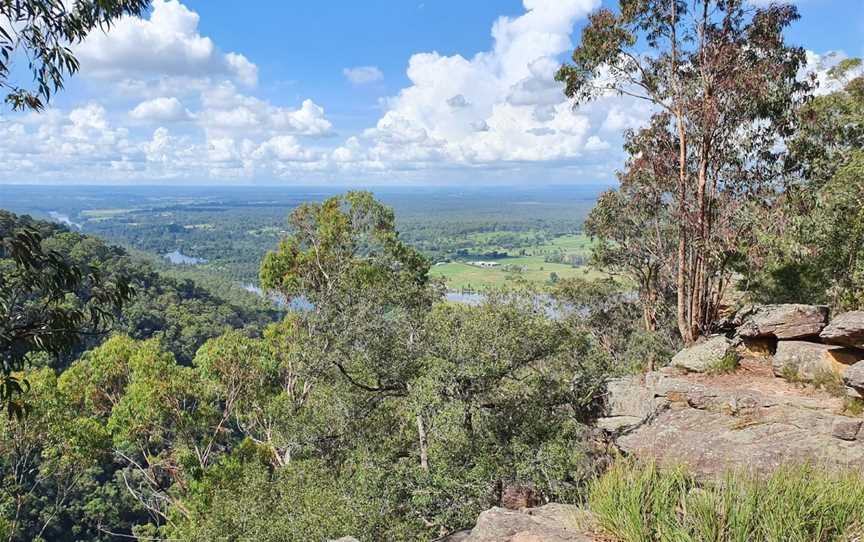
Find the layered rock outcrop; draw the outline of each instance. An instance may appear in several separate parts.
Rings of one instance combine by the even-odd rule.
[[[811,382],[816,380],[822,375],[833,374],[842,376],[847,369],[864,358],[864,351],[853,348],[802,341],[780,341],[772,358],[772,363],[774,375]]]
[[[671,365],[677,367],[694,372],[709,372],[714,367],[718,366],[726,356],[735,351],[735,343],[723,335],[717,335],[708,338],[690,348],[684,349],[677,353],[671,360]]]
[[[496,507],[481,513],[475,526],[471,529],[450,534],[437,542],[591,542],[597,540],[582,527],[585,512],[574,505],[549,504],[535,508],[514,510]]]
[[[608,383],[604,414],[596,425],[607,431],[620,451],[670,464],[684,464],[696,472],[711,476],[733,467],[768,472],[783,463],[811,463],[844,466],[864,466],[864,417],[848,415],[844,395],[861,398],[864,393],[864,349],[855,348],[864,336],[864,312],[841,315],[829,322],[827,308],[803,305],[772,305],[745,309],[733,317],[727,336],[714,336],[675,355],[670,367],[646,375],[613,380]],[[716,374],[721,362],[734,347],[741,365],[727,374]],[[832,392],[800,384],[812,382]]]

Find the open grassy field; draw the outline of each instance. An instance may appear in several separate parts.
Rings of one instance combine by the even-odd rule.
[[[133,209],[116,208],[118,209],[99,209],[85,210],[81,212],[81,215],[85,217],[89,220],[105,220],[129,213],[133,211]]]
[[[583,235],[565,235],[533,247],[506,252],[509,256],[492,260],[498,265],[492,268],[486,268],[470,264],[471,259],[441,263],[434,265],[430,273],[433,277],[443,277],[451,291],[480,290],[485,288],[502,286],[519,278],[538,284],[550,283],[551,274],[555,273],[559,279],[576,277],[597,278],[604,276],[600,272],[583,266],[575,267],[568,264],[545,262],[546,256],[559,252],[589,256],[591,243],[590,239]],[[522,268],[517,272],[511,271],[515,267]]]

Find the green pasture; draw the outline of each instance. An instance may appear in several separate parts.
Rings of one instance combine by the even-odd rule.
[[[461,261],[455,261],[434,265],[429,273],[434,277],[440,277],[446,280],[448,288],[452,290],[481,290],[485,288],[502,286],[518,279],[523,279],[536,284],[549,284],[551,274],[555,273],[559,279],[580,277],[587,278],[599,278],[603,276],[602,272],[586,267],[574,267],[568,264],[544,262],[545,255],[560,251],[566,254],[581,254],[587,257],[590,253],[591,240],[583,235],[565,235],[536,246],[512,251],[508,251],[508,257],[491,260],[498,264],[495,268],[485,268],[469,264],[472,258]],[[506,266],[518,266],[525,269],[520,272],[507,271]],[[479,257],[473,260],[484,260]]]

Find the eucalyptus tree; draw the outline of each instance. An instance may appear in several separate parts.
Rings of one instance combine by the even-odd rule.
[[[748,199],[763,195],[778,174],[775,169],[778,139],[789,134],[791,113],[798,97],[807,91],[808,83],[796,77],[805,60],[804,49],[787,45],[782,31],[799,17],[794,6],[775,3],[757,8],[745,0],[621,0],[617,13],[605,7],[592,14],[569,64],[562,66],[556,77],[565,83],[565,92],[577,104],[616,94],[650,102],[658,115],[667,115],[677,157],[672,196],[674,219],[677,224],[675,258],[676,318],[680,334],[687,343],[709,331],[728,280],[730,257],[741,229],[736,228],[736,213]]]
[[[627,132],[625,147],[629,156],[625,169],[618,174],[619,186],[603,193],[585,221],[585,231],[597,241],[592,248],[593,264],[613,275],[622,275],[624,280],[635,283],[642,312],[643,329],[647,332],[657,331],[658,320],[665,320],[668,314],[668,302],[674,295],[675,246],[675,225],[673,221],[672,196],[675,189],[675,141],[667,129],[668,115],[656,115],[649,126],[637,132]]]
[[[108,30],[117,19],[125,15],[141,15],[150,4],[150,0],[76,0],[72,2],[61,0],[0,0],[0,86],[7,90],[5,101],[14,110],[43,110],[53,94],[63,88],[65,79],[78,71],[80,66],[71,46],[82,41],[94,30]],[[25,63],[33,81],[33,86],[20,84],[11,80],[16,62]]]
[[[277,249],[266,254],[261,267],[261,284],[265,289],[277,292],[287,299],[304,298],[311,307],[300,315],[312,348],[317,348],[321,355],[352,386],[373,395],[404,396],[407,392],[407,385],[418,369],[419,352],[422,347],[422,322],[426,311],[442,293],[428,277],[429,261],[417,251],[400,240],[392,210],[376,201],[369,192],[351,192],[322,202],[300,205],[289,216],[292,233],[282,240]]]

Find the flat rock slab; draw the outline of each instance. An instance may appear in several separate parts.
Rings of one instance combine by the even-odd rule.
[[[864,348],[864,311],[852,311],[837,315],[831,321],[822,331],[819,336],[824,342],[828,343],[860,348]]]
[[[647,374],[643,380],[632,384],[649,390],[653,398],[654,411],[613,436],[615,443],[623,452],[669,465],[683,464],[699,475],[716,476],[728,469],[741,469],[768,472],[785,463],[805,463],[864,468],[864,418],[841,415],[842,400],[817,391],[803,389],[771,376],[747,374],[733,374],[714,377],[700,374],[677,374],[667,370]],[[635,408],[630,412],[617,411],[618,416],[642,417],[645,409]],[[614,388],[614,393],[637,393],[622,386]]]
[[[579,527],[580,519],[584,513],[577,505],[548,504],[540,507],[521,510],[512,510],[496,507],[481,513],[475,526],[469,531],[461,531],[440,539],[440,542],[592,542],[596,539]]]
[[[832,373],[841,378],[848,367],[864,359],[864,351],[853,348],[802,341],[780,341],[777,346],[777,350],[773,358],[772,364],[775,375],[783,377],[794,376],[798,379],[806,381],[812,381],[822,373]]]
[[[793,339],[817,336],[828,323],[828,308],[824,306],[795,304],[776,304],[752,307],[741,311],[736,317],[737,332],[740,337],[775,337],[779,339]]]
[[[864,464],[864,444],[857,440],[860,428],[852,435],[855,423],[844,420],[829,424],[832,432],[827,434],[815,431],[807,425],[808,416],[800,416],[789,419],[761,419],[758,415],[737,417],[722,413],[692,408],[667,409],[657,416],[651,423],[618,438],[616,443],[624,451],[643,458],[650,458],[667,465],[683,464],[696,473],[707,476],[718,476],[728,469],[742,469],[767,473],[784,464],[797,463],[825,464],[833,466],[860,467]],[[818,425],[826,427],[827,418]]]

